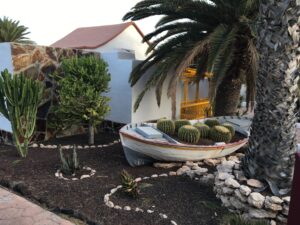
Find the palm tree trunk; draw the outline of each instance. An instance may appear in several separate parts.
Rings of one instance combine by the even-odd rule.
[[[294,154],[296,150],[296,142],[295,138],[296,132],[296,121],[295,110],[297,99],[297,87],[299,63],[299,54],[296,49],[299,48],[299,24],[297,24],[298,18],[300,14],[300,9],[295,0],[265,0],[261,2],[260,11],[260,22],[258,43],[258,49],[260,52],[260,67],[258,72],[257,81],[256,105],[249,143],[249,147],[242,162],[244,172],[249,177],[260,179],[266,181],[274,194],[278,195],[283,194],[290,189],[294,165]]]
[[[218,88],[215,101],[214,116],[215,116],[236,115],[237,111],[237,109],[240,99],[240,94],[241,86],[242,84],[241,79],[233,77],[234,76],[226,76],[226,77],[222,82]]]

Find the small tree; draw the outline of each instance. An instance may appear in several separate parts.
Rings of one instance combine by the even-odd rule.
[[[58,104],[53,110],[56,118],[58,118],[63,128],[67,128],[74,124],[79,125],[88,125],[89,144],[94,144],[94,132],[95,126],[101,123],[110,109],[108,103],[110,99],[102,94],[107,93],[109,89],[108,86],[110,79],[110,75],[108,72],[108,66],[102,59],[94,56],[86,56],[78,57],[77,56],[67,59],[63,59],[60,69],[54,76],[58,84],[58,88],[59,100]]]
[[[36,122],[36,117],[38,106],[42,98],[43,88],[42,84],[38,81],[27,78],[22,74],[12,76],[8,71],[9,70],[5,70],[1,72],[0,81],[0,113],[10,121],[11,123],[13,134],[13,138],[20,156],[25,158],[28,153],[28,146],[32,137],[34,133]]]

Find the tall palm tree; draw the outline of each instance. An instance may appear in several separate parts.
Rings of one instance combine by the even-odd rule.
[[[257,85],[256,104],[248,150],[242,164],[247,176],[261,179],[266,181],[274,194],[278,195],[286,193],[291,185],[294,163],[294,154],[296,150],[296,139],[295,141],[296,128],[295,124],[296,120],[295,111],[298,94],[297,84],[299,76],[299,69],[300,55],[299,51],[300,27],[300,10],[299,1],[295,0],[262,0],[260,8],[258,47],[260,54],[260,58],[259,69],[257,77]]]
[[[10,19],[7,17],[2,17],[4,18],[0,18],[0,42],[10,42],[27,43],[31,44],[35,42],[32,41],[30,40],[25,36],[27,35],[31,32],[28,31],[28,28],[22,25],[19,25],[19,21],[17,21]]]
[[[147,53],[148,57],[134,69],[131,75],[130,80],[132,87],[138,81],[149,68],[156,66],[156,68],[147,82],[144,90],[140,95],[135,104],[135,110],[138,108],[139,104],[148,89],[156,87],[156,94],[158,105],[160,105],[163,84],[167,77],[171,77],[168,87],[168,96],[173,98],[173,110],[175,106],[176,85],[182,72],[193,62],[197,65],[198,80],[202,78],[205,72],[209,72],[214,74],[210,83],[210,97],[215,106],[215,115],[226,115],[235,113],[238,105],[240,90],[242,82],[245,81],[247,85],[247,102],[253,106],[255,89],[255,79],[258,57],[255,46],[255,38],[254,27],[252,20],[257,16],[257,0],[211,0],[210,2],[203,0],[143,0],[135,5],[123,18],[125,20],[138,20],[157,15],[163,16],[156,26],[156,30],[148,34],[144,37],[144,41],[152,41]]]

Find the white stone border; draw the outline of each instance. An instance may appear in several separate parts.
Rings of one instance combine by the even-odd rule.
[[[104,148],[112,146],[121,142],[121,140],[119,139],[117,140],[116,140],[107,144],[99,145],[75,145],[77,149],[87,149]],[[37,148],[39,147],[45,149],[54,149],[58,148],[58,145],[47,145],[35,143],[34,143],[29,146],[32,148]],[[62,149],[72,149],[73,147],[73,145],[61,145]]]
[[[57,170],[55,174],[55,178],[56,177],[59,179],[68,180],[75,181],[84,179],[89,178],[95,175],[96,172],[97,171],[89,167],[85,166],[81,169],[86,170],[91,172],[88,174],[84,174],[80,176],[82,177],[78,178],[74,177],[75,178],[67,178],[63,176],[63,174],[60,169]],[[76,175],[74,174],[73,174],[74,176]]]

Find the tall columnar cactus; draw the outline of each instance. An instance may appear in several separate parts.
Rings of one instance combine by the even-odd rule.
[[[36,117],[38,106],[42,98],[43,88],[42,84],[38,81],[27,78],[22,74],[15,75],[11,75],[8,70],[4,70],[1,74],[0,79],[0,113],[10,121],[12,128],[14,141],[16,145],[18,151],[21,157],[26,157],[28,153],[28,146],[32,137],[34,133],[36,122]]]
[[[170,135],[173,135],[175,131],[175,125],[173,121],[172,120],[164,119],[160,119],[157,123],[157,129],[158,129],[163,132]]]
[[[232,137],[231,133],[229,129],[223,126],[215,126],[210,129],[210,139],[211,139],[216,142],[223,142],[227,143],[231,141]]]
[[[221,124],[220,123],[217,119],[206,119],[204,123],[210,127],[216,126]]]
[[[180,140],[188,143],[195,144],[199,141],[200,137],[200,133],[197,128],[191,125],[185,125],[180,128],[178,132],[178,136]]]
[[[230,130],[232,137],[234,137],[235,133],[235,129],[232,124],[228,123],[223,123],[222,126],[223,126]]]
[[[209,136],[210,129],[209,126],[206,125],[206,124],[199,122],[198,122],[194,124],[194,128],[195,127],[199,130],[200,134],[200,138],[208,138]]]
[[[174,124],[175,122],[175,132],[178,132],[179,128],[180,128],[185,125],[191,125],[190,121],[185,119],[178,119],[180,120],[175,120]]]

